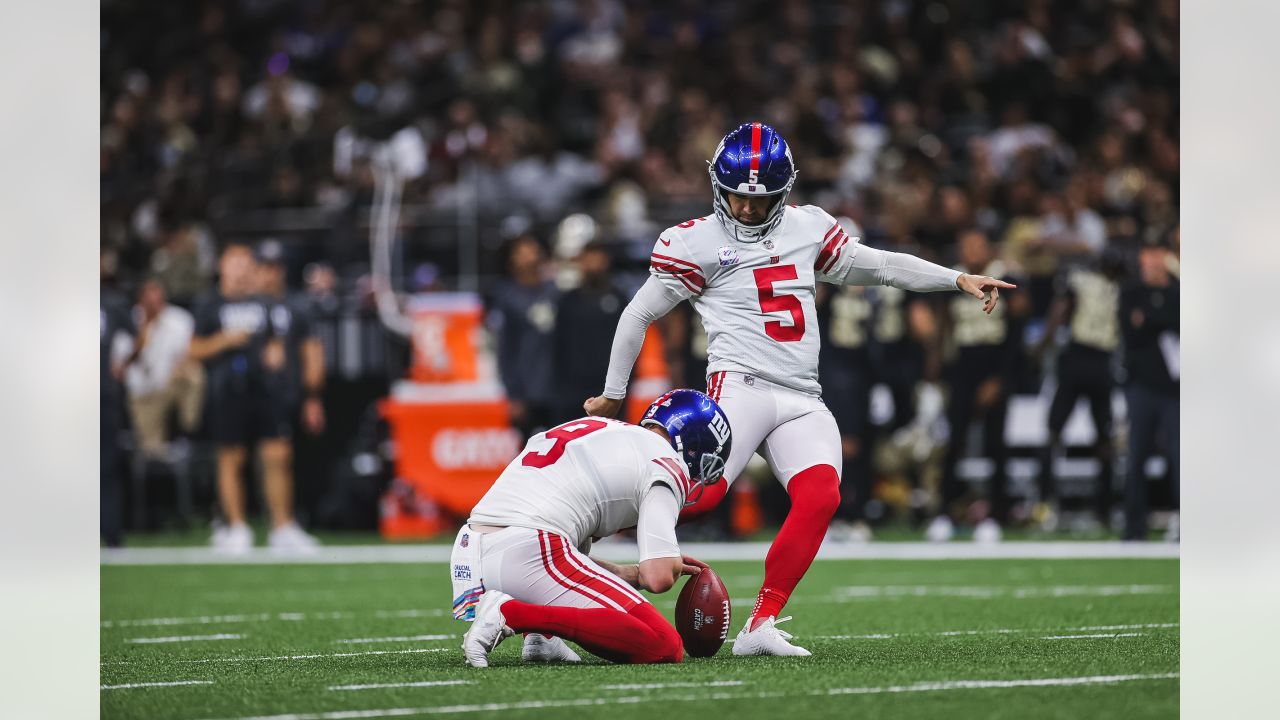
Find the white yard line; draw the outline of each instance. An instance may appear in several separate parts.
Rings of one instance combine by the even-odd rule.
[[[158,637],[146,637],[130,638],[125,640],[126,643],[137,644],[150,644],[229,640],[239,640],[245,637],[241,634],[232,634],[225,633],[221,634],[176,636]]]
[[[890,598],[952,598],[982,600],[997,598],[1020,599],[1035,599],[1073,597],[1109,597],[1133,595],[1169,594],[1178,592],[1175,585],[1132,584],[1126,585],[1009,586],[993,585],[965,586],[933,585],[883,585],[849,586],[834,588],[830,597],[797,598],[797,602],[818,604],[827,603],[842,604],[852,602]]]
[[[128,683],[129,684],[105,685],[100,686],[101,691],[142,688],[205,685],[214,684],[214,681],[204,680],[186,680],[184,681],[158,682]]]
[[[343,620],[356,618],[358,614],[348,611],[325,611],[321,612],[290,612],[216,615],[181,617],[164,617],[105,620],[100,623],[101,628],[112,628],[217,624],[234,624],[279,621],[291,622],[325,620]],[[447,612],[443,609],[408,609],[406,610],[380,610],[373,612],[372,616],[379,619],[404,618],[443,617]]]
[[[242,657],[209,658],[190,660],[178,660],[174,662],[187,663],[245,662],[254,661],[272,661],[285,660],[290,661],[329,658],[337,658],[399,654],[449,652],[449,648],[416,648],[414,649],[368,651],[358,652],[270,656]]]
[[[1072,635],[1046,636],[1040,638],[1044,640],[1084,639],[1106,638],[1107,639],[1125,637],[1134,637],[1143,636],[1144,633],[1131,632],[1129,633],[1094,634]]]
[[[820,549],[817,559],[1022,559],[1179,558],[1179,545],[1171,543],[1124,543],[1116,541],[1062,541],[1058,542],[1010,542],[988,545],[965,542],[939,543],[913,542],[881,542],[857,545],[826,543]],[[225,556],[207,547],[103,549],[99,561],[106,565],[335,564],[448,562],[452,547],[445,544],[388,545],[323,546],[313,555],[293,557],[275,555],[266,547],[256,548],[244,556]],[[724,543],[691,543],[681,549],[705,561],[762,560],[769,548],[768,542]],[[595,550],[603,559],[634,562],[636,550],[634,542],[599,543]]]
[[[438,681],[427,681],[396,683],[385,683],[375,684],[330,686],[326,689],[332,691],[354,691],[376,689],[383,689],[429,687],[465,685],[476,684],[475,681],[463,680],[442,680]]]
[[[425,634],[423,635],[379,637],[375,638],[362,638],[342,639],[333,641],[338,644],[365,644],[395,642],[435,641],[455,639],[459,637],[457,634]]]
[[[612,684],[599,686],[604,690],[647,690],[656,689],[679,688],[724,687],[742,686],[749,683],[742,681],[712,681],[708,682],[680,682],[658,683],[626,684]]]
[[[726,701],[813,696],[866,695],[871,694],[928,692],[1112,684],[1127,682],[1178,679],[1179,673],[1045,678],[1010,680],[966,680],[916,683],[911,685],[893,686],[836,688],[803,693],[770,692],[740,693],[715,692],[662,697],[663,701],[698,701],[717,700]],[[346,720],[423,715],[490,713],[517,710],[628,705],[653,702],[653,695],[638,695],[495,703],[409,707],[306,713],[297,713],[239,718],[233,720]]]
[[[940,636],[945,637],[996,634],[1016,634],[1050,632],[1072,633],[1108,630],[1164,629],[1181,627],[1178,623],[1151,623],[1142,624],[1086,626],[1067,628],[1000,628],[930,632],[910,632],[831,635],[809,635],[797,636],[803,639],[840,640],[891,639],[907,636]],[[1140,635],[1144,633],[1108,633],[1097,635],[1080,635],[1044,636],[1039,639],[1062,639],[1080,637],[1123,637]]]

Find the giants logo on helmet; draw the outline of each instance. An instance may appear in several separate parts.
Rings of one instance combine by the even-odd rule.
[[[727,420],[722,414],[716,413],[710,421],[708,426],[719,445],[723,446],[730,433],[730,429]]]

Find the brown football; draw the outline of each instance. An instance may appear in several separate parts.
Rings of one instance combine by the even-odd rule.
[[[729,595],[724,584],[715,572],[707,568],[699,574],[688,579],[678,596],[675,613],[675,626],[681,637],[687,654],[694,657],[709,657],[716,654],[727,638],[731,621],[731,607]]]

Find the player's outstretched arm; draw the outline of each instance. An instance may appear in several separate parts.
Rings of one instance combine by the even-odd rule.
[[[821,275],[821,279],[849,285],[885,285],[916,292],[962,291],[984,301],[984,312],[991,313],[998,301],[1000,288],[1013,289],[1015,285],[990,277],[963,273],[905,253],[889,252],[861,245],[855,245],[846,262],[837,257],[827,272]]]
[[[619,320],[612,347],[604,391],[601,395],[589,398],[584,403],[584,409],[589,416],[616,417],[621,410],[631,372],[642,346],[648,326],[674,308],[682,300],[668,292],[660,281],[651,276],[635,295],[624,310]]]

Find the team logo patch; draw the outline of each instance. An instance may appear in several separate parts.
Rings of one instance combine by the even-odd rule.
[[[765,249],[771,251],[774,249],[775,245],[771,239],[766,239],[763,244]]]
[[[718,249],[718,258],[720,266],[725,267],[738,264],[739,260],[737,249],[730,246],[724,246]]]

